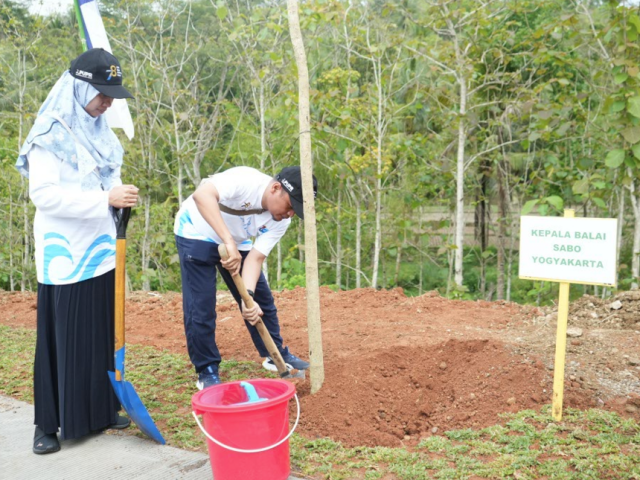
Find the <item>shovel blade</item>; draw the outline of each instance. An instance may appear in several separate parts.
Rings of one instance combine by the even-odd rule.
[[[112,383],[115,392],[122,406],[130,418],[138,427],[141,431],[154,440],[163,445],[166,443],[164,439],[135,390],[132,384],[123,380],[119,382],[116,378],[114,372],[109,371],[108,373]]]
[[[286,372],[281,373],[283,374],[279,374],[282,379],[291,379],[295,378],[306,379],[306,370],[299,370],[294,373],[291,369]]]

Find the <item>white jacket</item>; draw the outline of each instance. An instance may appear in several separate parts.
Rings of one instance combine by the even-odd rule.
[[[73,167],[42,147],[35,145],[28,153],[29,169],[29,190],[31,199],[36,207],[36,213],[34,222],[35,256],[38,283],[59,285],[75,283],[99,276],[115,268],[115,244],[116,228],[108,201],[109,193],[98,186],[96,190],[82,191],[79,174]],[[118,179],[113,186],[122,184],[118,174]]]

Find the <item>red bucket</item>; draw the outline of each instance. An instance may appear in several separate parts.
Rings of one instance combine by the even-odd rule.
[[[257,379],[244,382],[239,381],[224,383],[207,388],[195,394],[192,398],[193,415],[206,437],[214,480],[286,480],[290,472],[289,445],[288,440],[298,424],[300,411],[294,385],[280,379]],[[295,396],[298,407],[298,417],[293,428],[289,432],[289,400]],[[259,398],[255,401],[250,400],[247,388],[252,388]],[[196,415],[203,415],[204,429]],[[249,383],[249,387],[243,387],[240,383]]]

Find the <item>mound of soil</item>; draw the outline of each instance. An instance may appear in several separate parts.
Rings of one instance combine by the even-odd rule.
[[[350,446],[413,446],[423,437],[458,428],[477,428],[501,422],[499,413],[539,407],[551,403],[556,327],[555,311],[503,302],[445,300],[433,291],[419,297],[407,298],[401,290],[377,291],[368,288],[336,293],[324,287],[321,291],[321,307],[325,381],[320,391],[311,396],[309,381],[295,380],[303,412],[299,432],[309,438],[329,437]],[[564,406],[582,408],[598,406],[640,419],[640,329],[637,322],[640,311],[640,292],[626,292],[611,300],[584,297],[571,306],[569,325],[580,329],[579,335],[571,338],[567,347]],[[176,353],[187,353],[182,321],[182,297],[175,293],[134,292],[127,296],[127,343],[145,344]],[[230,294],[219,292],[216,336],[223,358],[260,361]],[[308,349],[305,290],[300,288],[275,294],[285,342],[297,355],[305,356]],[[35,328],[35,294],[0,292],[0,324]]]

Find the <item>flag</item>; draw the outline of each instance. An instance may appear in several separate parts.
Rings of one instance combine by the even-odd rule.
[[[83,45],[84,50],[95,48],[102,48],[112,54],[112,52],[96,0],[74,0],[74,5],[79,27],[80,35]],[[107,111],[105,115],[108,123],[111,128],[122,128],[129,139],[132,139],[134,135],[134,127],[132,119],[126,99],[114,99],[112,105]]]

